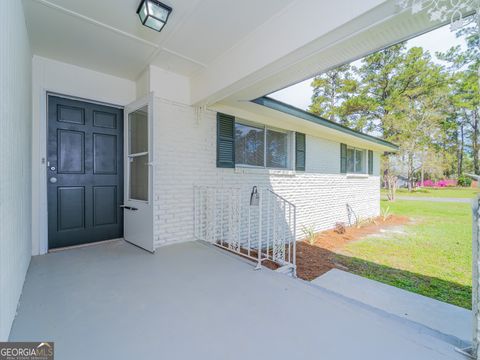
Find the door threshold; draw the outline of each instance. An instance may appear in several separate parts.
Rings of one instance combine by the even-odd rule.
[[[114,238],[116,239],[112,239],[95,242],[83,244],[69,246],[51,249],[48,250],[48,253],[54,253],[63,251],[68,250],[81,248],[94,246],[99,245],[103,245],[108,243],[120,241],[124,241],[124,238]]]

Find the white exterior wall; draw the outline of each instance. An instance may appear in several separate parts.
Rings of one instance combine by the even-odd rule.
[[[156,66],[150,65],[148,70],[149,72],[149,87],[150,91],[154,92],[158,97],[176,102],[187,104],[190,104],[190,78],[163,69]]]
[[[260,187],[269,187],[297,206],[297,235],[302,238],[301,226],[314,227],[318,231],[330,228],[340,221],[348,222],[346,203],[350,204],[357,215],[364,218],[380,215],[380,183],[379,174],[380,154],[374,153],[374,175],[350,177],[340,173],[340,143],[307,134],[307,145],[306,172],[280,171],[257,169],[225,169],[216,167],[216,113],[212,111],[201,111],[188,106],[156,98],[157,117],[155,121],[155,154],[156,158],[154,192],[155,242],[156,247],[169,243],[193,240],[193,185],[206,185],[245,187],[249,191],[254,184]]]
[[[31,231],[30,227],[31,215],[31,71],[31,54],[21,1],[13,0],[1,0],[0,6],[0,163],[0,341],[7,341],[31,256]]]

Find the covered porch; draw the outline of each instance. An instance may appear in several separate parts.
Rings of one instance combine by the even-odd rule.
[[[56,359],[141,359],[154,358],[177,359],[201,358],[218,359],[375,359],[421,360],[465,359],[455,351],[454,346],[426,328],[402,319],[373,310],[356,301],[330,291],[267,269],[255,271],[253,263],[202,242],[187,242],[160,248],[153,255],[123,241],[116,241],[58,252],[32,258],[10,337],[11,341],[40,340],[55,341]]]

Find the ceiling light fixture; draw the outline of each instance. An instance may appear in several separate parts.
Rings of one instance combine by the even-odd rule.
[[[137,13],[143,25],[160,32],[166,23],[171,12],[172,8],[158,1],[154,0],[142,0],[138,8]]]

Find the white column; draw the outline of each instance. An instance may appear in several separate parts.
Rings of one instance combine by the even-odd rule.
[[[480,194],[473,202],[472,211],[473,224],[472,229],[472,281],[472,312],[473,320],[472,353],[475,359],[480,360],[480,355],[478,348],[480,341],[480,305],[479,301],[480,297],[479,291],[480,255],[479,253],[480,249],[479,243],[480,235],[479,237],[480,229]]]

